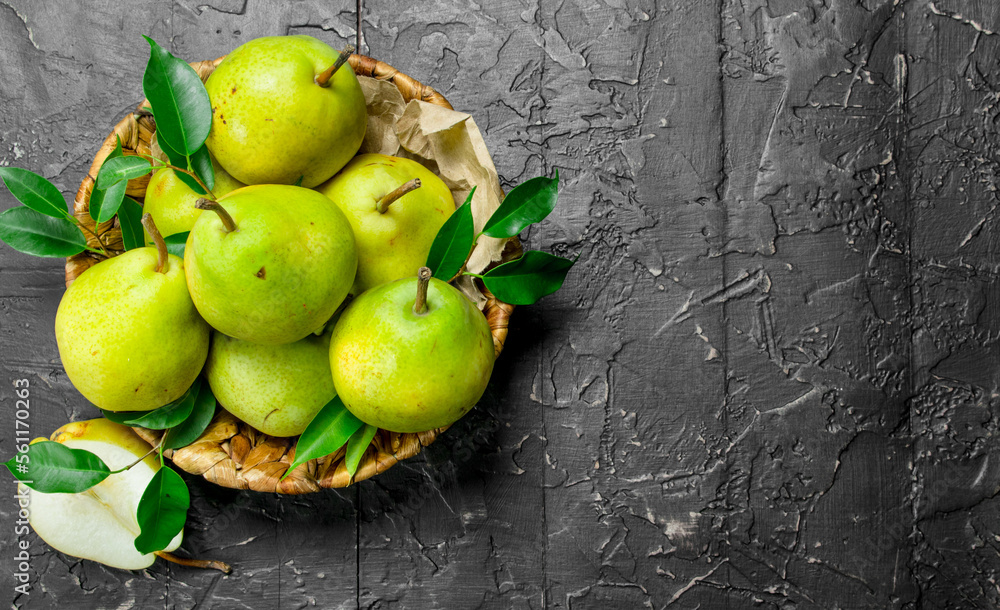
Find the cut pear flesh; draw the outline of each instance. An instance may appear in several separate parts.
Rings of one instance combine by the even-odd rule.
[[[50,494],[27,490],[30,496],[29,522],[37,534],[50,546],[68,555],[93,560],[112,567],[134,570],[147,568],[155,561],[155,554],[140,554],[133,544],[140,531],[136,515],[139,501],[155,470],[144,460],[126,471],[111,475],[101,483],[84,492],[74,494],[64,493]],[[129,465],[140,457],[121,447],[102,441],[71,439],[64,442],[67,447],[87,450],[97,455],[113,470]],[[183,536],[180,532],[164,550],[172,551],[180,545]]]

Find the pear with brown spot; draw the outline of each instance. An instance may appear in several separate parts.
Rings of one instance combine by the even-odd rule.
[[[182,396],[198,376],[207,356],[210,330],[193,305],[185,279],[185,261],[169,253],[148,212],[143,217],[144,228],[153,236],[157,246],[137,248],[98,263],[81,274],[64,293],[55,317],[55,334],[61,360],[69,379],[84,397],[100,408],[111,411],[146,411],[160,407]]]
[[[300,340],[324,325],[337,309],[348,293],[356,272],[357,256],[352,230],[345,216],[329,199],[310,189],[285,185],[254,185],[235,190],[216,202],[201,200],[198,206],[211,212],[201,215],[191,231],[185,249],[185,269],[192,300],[202,316],[212,327],[229,336],[256,343],[281,344]]]

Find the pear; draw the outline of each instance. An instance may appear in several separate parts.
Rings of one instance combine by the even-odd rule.
[[[472,408],[485,391],[494,363],[494,348],[489,326],[483,314],[459,291],[445,282],[431,278],[430,269],[422,267],[418,277],[407,278],[379,286],[360,294],[343,312],[333,331],[330,348],[331,370],[336,390],[348,410],[364,422],[393,432],[418,432],[448,426]]]
[[[347,61],[349,49],[339,53],[326,44],[310,36],[299,35],[258,38],[241,45],[226,57],[208,78],[205,85],[212,105],[213,121],[206,145],[222,166],[236,179],[247,184],[294,184],[301,179],[301,186],[313,187],[330,178],[354,156],[363,141],[367,120],[364,96],[354,73]]]
[[[206,374],[214,395],[222,406],[239,419],[266,434],[281,437],[300,435],[319,410],[336,396],[330,370],[329,348],[330,334],[312,335],[293,343],[278,345],[262,345],[236,339],[218,333],[214,336],[206,367]]]
[[[151,215],[161,235],[167,236],[190,231],[201,212],[194,204],[203,196],[198,194],[177,177],[176,171],[167,167],[155,172],[149,180],[142,209]],[[245,185],[234,179],[220,167],[214,158],[212,162],[215,175],[215,181],[212,191],[217,198]],[[145,232],[145,241],[148,246],[153,243],[151,236]]]
[[[198,206],[215,211],[199,218],[189,235],[185,250],[185,268],[189,290],[199,312],[212,327],[229,336],[258,343],[277,344],[297,341],[325,325],[347,295],[356,273],[357,257],[353,234],[346,218],[328,198],[310,189],[284,185],[254,185],[235,190],[216,202],[201,200]]]
[[[155,554],[140,554],[133,545],[140,532],[136,514],[140,499],[148,483],[161,466],[155,455],[150,454],[151,447],[129,428],[101,418],[64,425],[52,434],[51,439],[72,448],[86,450],[98,455],[112,471],[136,463],[130,469],[110,476],[87,491],[76,493],[41,493],[20,485],[20,493],[28,495],[30,503],[29,522],[34,531],[50,546],[68,555],[91,560],[113,567],[131,570],[148,568],[155,561]],[[172,551],[180,545],[183,536],[180,532],[164,550]]]
[[[137,248],[98,263],[82,273],[63,294],[55,317],[55,334],[61,360],[70,381],[93,404],[108,411],[146,411],[165,405],[182,396],[198,376],[208,354],[210,328],[198,314],[188,293],[183,260],[169,254],[149,214],[144,214],[143,224],[156,240],[157,247]]]
[[[316,189],[335,202],[348,218],[356,237],[359,261],[357,275],[351,293],[357,295],[372,287],[415,274],[414,270],[424,264],[437,232],[455,209],[454,199],[446,184],[436,175],[419,163],[409,159],[379,154],[364,154],[356,156],[340,173]]]

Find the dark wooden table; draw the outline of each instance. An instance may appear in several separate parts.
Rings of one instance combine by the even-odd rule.
[[[225,490],[188,477],[194,498],[182,553],[224,560],[236,567],[231,577],[159,563],[144,572],[123,572],[56,553],[30,534],[30,595],[14,593],[16,503],[11,482],[0,504],[0,589],[13,606],[31,608],[748,608],[988,608],[1000,605],[1000,239],[1000,148],[1000,4],[991,0],[597,0],[480,2],[363,0],[363,51],[437,88],[458,108],[472,113],[486,137],[505,187],[559,168],[561,203],[549,221],[523,235],[530,247],[581,257],[561,292],[515,312],[508,344],[480,406],[419,457],[349,489],[293,498]],[[0,164],[29,168],[55,181],[70,201],[104,135],[138,102],[148,34],[185,60],[215,58],[254,36],[306,32],[338,46],[357,35],[354,1],[173,0],[4,0],[0,5]],[[31,379],[33,436],[97,413],[67,382],[51,330],[63,286],[62,261],[27,258],[2,245],[0,252],[0,455],[13,455],[15,378]],[[16,204],[4,189],[0,210]]]

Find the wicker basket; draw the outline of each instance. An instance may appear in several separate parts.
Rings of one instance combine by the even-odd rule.
[[[268,436],[240,421],[220,407],[212,422],[200,438],[189,446],[163,452],[180,468],[221,486],[287,494],[311,493],[324,488],[341,488],[383,472],[401,460],[414,456],[435,440],[445,428],[416,433],[397,433],[380,430],[364,455],[354,477],[348,474],[344,461],[345,449],[301,465],[284,480],[280,480],[294,459],[296,438],[283,438]],[[155,128],[154,120],[146,111],[138,110],[121,120],[103,143],[77,193],[74,204],[74,215],[84,224],[94,229],[94,222],[89,215],[89,201],[97,173],[106,158],[114,149],[119,137],[125,153],[152,154],[151,143]],[[449,102],[436,91],[384,63],[365,56],[352,55],[349,62],[357,74],[393,82],[406,101],[417,99],[451,109]],[[497,356],[502,349],[507,333],[508,318],[514,306],[496,300],[479,284],[488,301],[484,311],[490,326]],[[87,269],[104,258],[85,251],[66,260],[66,286]],[[114,219],[97,226],[96,231],[114,255],[122,252],[121,232]],[[148,181],[148,176],[128,182],[127,194],[142,200]],[[191,64],[204,80],[224,58]],[[515,238],[505,247],[503,260],[510,260],[520,255],[520,245]],[[157,444],[162,432],[137,428],[137,432],[150,443]],[[88,236],[89,245],[97,247],[96,238]]]

